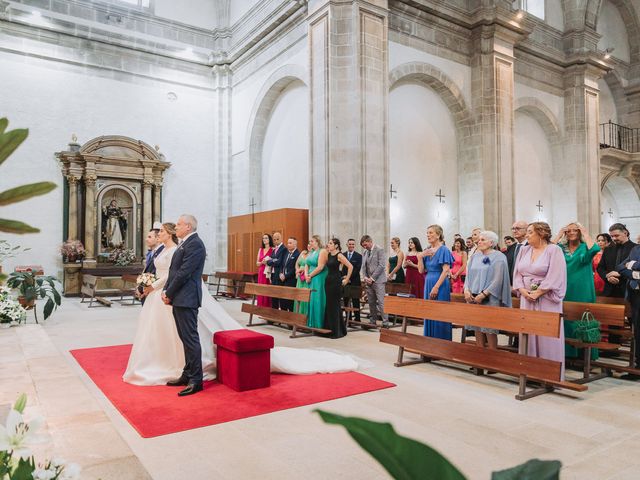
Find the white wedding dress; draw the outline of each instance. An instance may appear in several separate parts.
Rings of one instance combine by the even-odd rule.
[[[122,377],[125,382],[137,385],[164,385],[168,380],[180,377],[185,363],[183,345],[179,338],[172,311],[172,307],[164,304],[161,299],[161,293],[167,279],[172,257],[177,247],[164,249],[155,260],[157,281],[153,283],[154,291],[148,295],[140,313],[138,327],[126,371]],[[330,351],[281,347],[275,347],[271,352],[271,372],[298,374],[331,373],[353,371],[358,369],[359,363],[353,356]],[[206,380],[215,379],[215,348],[213,344],[213,335],[215,331],[240,329],[245,328],[232,318],[208,293],[203,282],[203,292],[202,305],[198,313],[198,330],[202,351],[203,374]]]

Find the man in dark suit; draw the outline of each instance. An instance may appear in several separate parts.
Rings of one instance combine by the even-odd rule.
[[[272,270],[271,277],[271,285],[282,285],[282,281],[280,279],[280,275],[283,263],[288,253],[286,248],[282,243],[282,236],[280,232],[275,232],[273,235],[274,247],[274,251],[271,256],[267,261],[267,265],[271,266]],[[271,304],[272,308],[277,309],[281,308],[281,299],[277,298],[272,298],[272,302]]]
[[[181,241],[172,258],[167,281],[162,296],[164,303],[173,306],[173,312],[179,336],[184,346],[185,360],[185,366],[180,378],[167,382],[167,386],[187,386],[177,394],[183,396],[194,394],[202,390],[203,375],[202,368],[201,349],[197,326],[197,317],[202,298],[202,274],[206,257],[206,250],[204,244],[197,234],[197,221],[195,217],[186,214],[181,216],[176,224],[176,235]]]
[[[635,368],[640,368],[640,245],[636,245],[630,252],[628,256],[617,266],[617,271],[627,282],[627,296],[632,308],[632,318],[633,330],[635,333]],[[635,379],[640,378],[636,375],[629,375],[624,378]]]
[[[512,226],[512,235],[516,242],[509,246],[505,254],[507,258],[509,274],[509,278],[511,285],[513,282],[513,274],[515,263],[521,247],[527,244],[526,239],[526,233],[528,225],[527,222],[521,221],[516,221]]]
[[[353,266],[353,271],[351,275],[350,280],[347,284],[349,286],[360,287],[361,285],[360,271],[362,266],[362,255],[356,251],[355,252],[356,243],[355,239],[350,238],[347,242],[347,250],[344,254],[347,259]],[[354,313],[354,320],[360,322],[360,298],[350,298],[344,297],[344,306],[351,306],[356,310]],[[347,274],[347,270],[343,268],[340,275],[344,276]],[[351,317],[351,311],[348,316]]]
[[[297,248],[297,239],[293,237],[290,237],[287,242],[287,248],[282,265],[281,271],[279,275],[280,280],[284,286],[292,287],[296,287],[297,282],[295,265],[300,253]],[[280,299],[280,307],[282,310],[293,311],[294,302],[292,300]]]
[[[155,275],[156,271],[154,260],[160,254],[164,248],[164,245],[158,241],[159,228],[163,225],[158,221],[156,226],[154,223],[154,228],[149,231],[145,241],[148,251],[146,255],[145,265],[143,273],[151,273]],[[142,304],[144,304],[146,297],[142,297],[140,300]],[[138,292],[142,295],[142,287],[138,287]]]
[[[621,298],[625,296],[627,279],[618,272],[617,268],[629,255],[631,251],[636,244],[629,239],[629,232],[624,224],[618,223],[614,223],[609,229],[609,233],[612,238],[612,242],[608,247],[604,249],[602,256],[597,268],[598,275],[603,279],[605,283],[602,295],[609,297],[616,297]]]

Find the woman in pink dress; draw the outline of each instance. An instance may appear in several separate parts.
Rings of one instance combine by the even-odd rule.
[[[418,253],[423,251],[420,241],[417,237],[411,237],[408,242],[408,250],[403,265],[406,270],[404,282],[411,285],[411,294],[418,298],[423,298],[424,290],[425,274],[418,271]]]
[[[534,222],[529,225],[526,234],[528,245],[522,246],[515,263],[513,278],[513,288],[519,293],[521,309],[562,313],[563,309],[562,303],[566,291],[567,271],[563,252],[559,246],[550,243],[551,230],[547,222]],[[560,338],[529,335],[528,351],[529,355],[553,360],[562,363],[561,378],[564,379],[565,341],[564,336],[564,326],[561,319],[560,332]]]
[[[610,235],[607,233],[602,233],[597,236],[597,243],[601,250],[594,256],[592,261],[592,265],[596,295],[602,295],[604,289],[605,283],[604,281],[597,272],[597,268],[601,260],[604,249],[609,246],[612,240]]]
[[[271,277],[270,267],[268,267],[266,258],[269,258],[272,254],[274,245],[272,237],[268,234],[264,234],[262,238],[262,245],[258,252],[256,265],[259,267],[258,274],[258,284],[270,284],[270,275]],[[257,305],[260,306],[271,307],[271,298],[263,296],[256,296]]]
[[[465,242],[462,238],[455,238],[452,248],[452,253],[455,261],[451,268],[451,277],[452,293],[464,293],[464,282],[466,273],[467,261],[467,254]]]

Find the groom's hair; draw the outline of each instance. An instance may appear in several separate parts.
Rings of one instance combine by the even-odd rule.
[[[197,219],[192,215],[188,214],[184,214],[180,216],[184,221],[190,225],[193,232],[197,231],[198,224]]]

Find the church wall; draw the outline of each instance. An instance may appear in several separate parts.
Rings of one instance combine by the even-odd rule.
[[[613,176],[607,182],[603,190],[601,197],[602,204],[601,209],[603,222],[603,226],[607,226],[615,222],[620,222],[626,225],[631,234],[631,239],[635,241],[635,239],[640,233],[640,203],[638,193],[630,181],[626,178],[618,176]],[[608,213],[610,207],[614,214],[610,217]]]
[[[156,16],[180,22],[202,28],[211,29],[215,28],[217,25],[215,2],[208,0],[183,0],[178,2],[174,0],[154,0],[153,5],[153,11]],[[230,3],[237,3],[241,4],[246,2],[237,0]]]
[[[0,53],[0,89],[4,92],[0,114],[9,118],[10,128],[29,127],[30,137],[2,166],[2,189],[41,180],[52,180],[60,186],[50,194],[3,208],[2,218],[19,219],[42,229],[42,233],[22,236],[2,235],[10,241],[33,249],[29,252],[4,264],[8,272],[17,264],[28,262],[42,264],[47,274],[58,274],[61,269],[61,259],[57,249],[62,241],[63,203],[62,175],[53,155],[56,151],[65,150],[72,134],[77,134],[79,144],[104,134],[119,134],[142,140],[151,145],[159,144],[162,152],[173,166],[166,172],[163,194],[163,220],[174,221],[180,213],[190,212],[200,219],[199,231],[208,248],[212,249],[214,240],[213,217],[213,166],[210,159],[213,148],[213,118],[215,111],[212,92],[120,74],[117,78],[106,78],[103,71],[33,58]],[[177,95],[177,100],[170,101],[167,95],[170,90]]]
[[[614,123],[619,123],[618,115],[613,94],[607,83],[603,78],[598,81],[598,87],[600,91],[599,96],[599,111],[600,123],[607,123],[609,120]]]
[[[628,36],[625,24],[621,16],[620,12],[614,4],[608,0],[603,0],[598,19],[597,32],[602,36],[598,42],[598,48],[603,51],[608,48],[615,48],[611,55],[626,62],[630,62],[630,53]]]
[[[391,230],[390,235],[399,237],[405,250],[408,238],[417,236],[426,247],[426,228],[431,224],[439,224],[443,227],[447,244],[452,244],[453,235],[459,230],[456,130],[449,109],[434,91],[422,85],[409,83],[397,86],[389,93],[389,161],[390,183],[397,192],[390,201]],[[441,204],[435,195],[440,190],[446,196]]]

